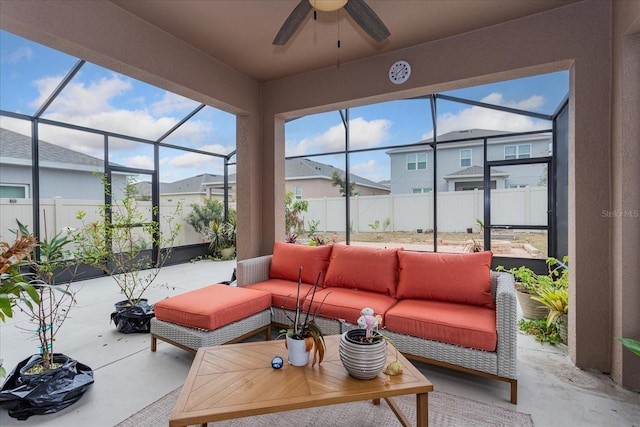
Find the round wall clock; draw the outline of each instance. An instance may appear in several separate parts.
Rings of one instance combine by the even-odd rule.
[[[392,83],[397,84],[401,84],[408,80],[411,74],[411,68],[410,64],[406,61],[401,60],[396,62],[389,68],[389,78]]]

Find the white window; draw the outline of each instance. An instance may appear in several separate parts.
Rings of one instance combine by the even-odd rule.
[[[295,198],[299,200],[302,199],[302,186],[300,185],[296,185],[294,186]]]
[[[470,167],[472,164],[472,150],[470,149],[461,149],[460,152],[460,166],[463,167]]]
[[[505,160],[524,159],[531,158],[531,144],[522,144],[518,145],[509,145],[504,147],[504,155]]]
[[[428,187],[423,187],[425,188],[413,188],[412,191],[413,194],[419,194],[428,193],[432,191],[432,188]]]
[[[407,170],[426,170],[427,168],[426,153],[418,153],[414,154],[407,154]]]
[[[22,199],[27,198],[28,194],[28,185],[8,185],[4,184],[0,186],[0,198],[12,198],[16,199],[18,198]]]

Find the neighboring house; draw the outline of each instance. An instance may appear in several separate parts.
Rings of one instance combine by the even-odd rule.
[[[304,199],[324,197],[333,197],[340,196],[340,187],[332,185],[332,176],[335,172],[339,173],[341,178],[344,179],[344,171],[329,165],[317,162],[304,158],[297,158],[285,160],[285,189],[293,192],[297,199]],[[363,196],[374,195],[385,195],[391,193],[388,186],[367,179],[351,173],[350,178],[351,182],[355,182],[354,190],[355,194]]]
[[[101,175],[94,172],[104,172],[104,163],[102,159],[94,157],[44,141],[39,140],[39,151],[40,199],[46,199],[61,197],[67,199],[94,199],[103,197],[104,192]],[[2,128],[0,128],[0,198],[23,199],[32,199],[32,146],[31,137]],[[126,179],[125,175],[118,175],[114,178],[114,188],[123,187]]]
[[[438,137],[437,142],[465,140],[465,141],[438,144],[437,149],[438,162],[436,184],[434,184],[433,167],[433,150],[429,145],[396,148],[386,152],[390,156],[391,172],[391,192],[395,194],[431,192],[436,186],[438,191],[463,191],[483,188],[484,159],[483,150],[483,138],[488,137],[487,155],[489,161],[512,159],[525,159],[537,157],[545,157],[550,155],[552,138],[550,134],[541,134],[501,137],[506,132],[501,131],[478,129],[451,132]],[[496,189],[546,185],[546,165],[535,164],[531,165],[505,166],[491,169],[491,188]],[[433,142],[431,138],[420,142],[425,143]],[[479,138],[469,142],[468,138]]]
[[[341,196],[339,187],[332,185],[332,175],[336,170],[344,179],[344,171],[332,166],[306,159],[287,159],[285,163],[285,189],[293,192],[297,199]],[[181,201],[187,204],[201,202],[206,199],[216,199],[222,201],[224,197],[224,176],[211,174],[201,174],[170,183],[160,183],[160,200],[170,202]],[[359,195],[382,195],[389,194],[390,190],[388,185],[377,183],[362,177],[351,174],[351,180],[355,183],[354,192]],[[230,201],[235,200],[236,184],[236,174],[230,174],[228,178],[228,185]],[[149,182],[141,182],[136,185],[139,195],[147,197],[151,196],[151,186]]]

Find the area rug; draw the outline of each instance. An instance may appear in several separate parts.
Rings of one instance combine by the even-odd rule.
[[[370,401],[349,403],[249,417],[207,424],[211,427],[255,427],[272,426],[276,427],[325,426],[365,427],[396,426],[401,425],[387,404],[383,399],[381,404],[376,406]],[[495,427],[499,426],[530,427],[533,423],[530,415],[441,392],[435,391],[429,394],[429,425],[437,427],[469,426],[478,427],[490,426]],[[178,388],[138,412],[115,427],[147,427],[166,426],[180,391]],[[416,414],[415,395],[399,396],[394,399],[411,422],[415,425]]]

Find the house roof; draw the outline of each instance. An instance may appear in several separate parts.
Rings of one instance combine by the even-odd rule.
[[[509,135],[508,140],[516,140],[525,139],[529,140],[543,138],[547,138],[546,134],[540,134],[514,135],[514,132],[508,132],[499,130],[481,129],[472,129],[453,131],[437,136],[437,142],[457,141],[462,140],[461,144],[471,144],[477,141],[472,141],[478,138],[477,142],[481,142],[482,138],[489,137],[499,137],[503,135]],[[433,142],[433,137],[431,137],[417,142],[405,147],[399,147],[386,151],[387,154],[391,154],[420,151],[431,150],[430,146],[419,145]],[[493,139],[494,142],[505,142],[505,139]]]
[[[472,165],[472,166],[464,168],[447,175],[442,178],[446,179],[452,179],[470,177],[482,177],[484,174],[484,167],[477,165]],[[491,177],[508,176],[509,173],[501,170],[495,169],[491,169]]]
[[[39,142],[39,159],[42,164],[49,166],[48,163],[55,163],[61,166],[67,164],[87,166],[93,170],[104,167],[104,160],[66,148],[41,140]],[[32,157],[31,144],[31,137],[2,128],[0,128],[0,157],[3,163],[12,163],[7,159],[15,159],[31,161]]]
[[[330,180],[334,172],[338,172],[342,178],[345,174],[344,171],[333,166],[318,162],[305,158],[296,158],[285,160],[285,180],[298,179],[316,179],[318,178]],[[386,186],[354,174],[350,174],[351,181],[356,183],[356,185],[386,190],[390,189]]]

